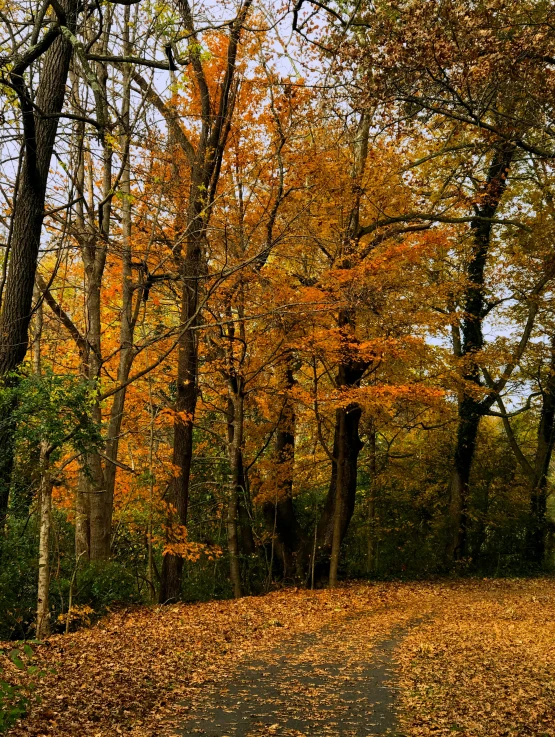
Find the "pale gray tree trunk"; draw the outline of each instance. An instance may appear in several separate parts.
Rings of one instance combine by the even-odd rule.
[[[41,474],[39,496],[40,523],[38,572],[37,609],[36,638],[42,639],[50,634],[50,612],[49,597],[50,575],[50,539],[52,508],[52,479],[50,465],[50,449],[44,440],[41,444],[40,464]]]

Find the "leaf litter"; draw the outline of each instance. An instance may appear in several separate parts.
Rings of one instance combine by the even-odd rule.
[[[216,726],[219,737],[241,735],[234,712],[249,716],[249,734],[301,735],[386,734],[373,724],[379,713],[396,711],[397,733],[417,737],[461,734],[470,737],[530,736],[555,737],[555,580],[543,579],[396,584],[355,584],[331,591],[283,590],[259,597],[162,607],[143,607],[110,614],[91,628],[64,636],[58,635],[35,647],[34,663],[41,675],[33,677],[6,662],[5,671],[13,682],[34,678],[40,702],[8,734],[16,737],[111,737],[122,734],[137,737],[201,734],[197,724],[214,716],[210,703],[228,709],[228,732]],[[366,685],[375,668],[384,666],[387,677],[380,686],[385,696],[382,706],[370,704]],[[252,679],[245,685],[250,668],[255,680],[266,683],[262,707],[252,691]],[[383,642],[389,642],[391,652],[382,651]],[[366,715],[366,731],[359,730]]]

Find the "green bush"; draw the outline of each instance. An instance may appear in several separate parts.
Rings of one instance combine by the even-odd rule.
[[[36,609],[37,561],[37,539],[36,526],[33,521],[11,518],[6,535],[0,542],[0,557],[1,561],[0,572],[0,640],[24,639],[30,636]]]
[[[35,687],[33,683],[28,683],[24,685],[10,682],[4,677],[4,670],[0,660],[0,733],[6,732],[19,719],[24,716],[33,697]],[[27,674],[40,676],[37,666],[32,666],[33,649],[26,643],[14,648],[8,654],[9,659],[19,670],[26,671]],[[0,650],[0,658],[5,657],[5,653]]]
[[[138,603],[139,599],[136,579],[132,574],[122,563],[115,561],[89,563],[83,567],[78,574],[74,597],[75,603],[80,604],[88,604],[98,613],[103,613],[108,607],[132,603]]]

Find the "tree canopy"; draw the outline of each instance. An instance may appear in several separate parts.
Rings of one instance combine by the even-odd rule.
[[[424,576],[449,572],[535,572],[553,564],[553,507],[550,466],[555,436],[555,172],[555,10],[547,0],[401,0],[397,2],[210,2],[127,0],[82,4],[73,0],[0,2],[0,111],[2,164],[0,170],[0,630],[5,637],[40,636],[78,624],[80,611],[100,611],[117,601],[169,602],[258,593],[280,585],[335,586],[342,577]]]

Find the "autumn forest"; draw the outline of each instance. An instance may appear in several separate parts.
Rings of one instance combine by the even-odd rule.
[[[159,0],[0,0],[0,640],[16,641],[74,632],[123,607],[204,603],[314,589],[332,615],[344,581],[372,582],[390,597],[389,582],[545,576],[555,564],[555,500],[551,495],[551,464],[555,433],[555,8],[550,0],[438,0],[358,1]],[[409,609],[421,594],[410,588]]]

